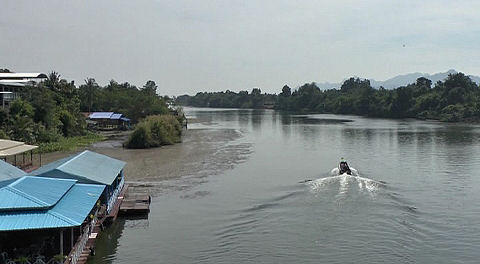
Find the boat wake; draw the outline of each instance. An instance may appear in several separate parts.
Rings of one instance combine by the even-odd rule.
[[[306,184],[310,186],[312,192],[316,193],[333,189],[331,188],[338,185],[338,196],[345,196],[349,192],[357,188],[360,192],[365,192],[371,195],[371,196],[375,196],[378,191],[385,183],[384,183],[367,178],[361,177],[355,169],[351,168],[353,175],[344,174],[338,175],[338,169],[336,168],[331,171],[331,176],[326,177],[306,182]]]

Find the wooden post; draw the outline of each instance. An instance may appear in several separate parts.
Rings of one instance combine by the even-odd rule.
[[[39,167],[41,167],[42,163],[42,158],[41,160],[42,156],[40,151],[39,156],[39,160],[40,162]]]
[[[74,243],[74,231],[72,226],[71,231],[71,249],[73,249]]]
[[[25,166],[25,152],[22,153],[23,159],[23,165],[21,166]]]
[[[61,229],[60,234],[60,255],[63,255],[63,229]]]
[[[33,168],[33,150],[31,150],[30,153],[31,155],[30,156],[31,160],[30,161],[32,165]]]
[[[17,166],[16,157],[16,155],[14,155],[14,166]]]

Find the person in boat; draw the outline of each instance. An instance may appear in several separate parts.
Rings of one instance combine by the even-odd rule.
[[[352,173],[345,159],[343,158],[342,157],[339,165],[339,173],[340,175],[346,173],[349,175],[353,174]]]

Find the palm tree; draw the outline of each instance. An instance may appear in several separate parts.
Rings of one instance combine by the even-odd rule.
[[[92,108],[99,86],[93,78],[89,78],[85,80],[85,85],[83,86],[84,98],[86,99],[88,108],[88,112],[91,112],[91,108]]]

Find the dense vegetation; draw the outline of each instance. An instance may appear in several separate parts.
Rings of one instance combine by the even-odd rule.
[[[23,86],[18,93],[18,99],[12,102],[10,106],[6,111],[0,109],[0,138],[4,138],[26,142],[32,144],[39,144],[41,151],[50,151],[73,148],[74,144],[86,144],[104,138],[87,131],[85,117],[81,112],[110,111],[121,113],[130,118],[134,123],[149,115],[162,114],[167,114],[169,110],[166,103],[167,99],[156,94],[157,87],[154,81],[149,81],[140,89],[127,83],[119,84],[112,80],[106,87],[101,87],[91,78],[78,88],[73,83],[60,78],[59,73],[51,72],[45,81],[32,85]],[[6,73],[9,70],[3,69]]]
[[[387,90],[383,88],[375,89],[370,85],[370,81],[357,78],[351,78],[345,81],[339,89],[321,90],[313,83],[304,85],[292,92],[290,87],[284,86],[278,95],[262,94],[258,92],[249,94],[246,90],[238,93],[229,91],[225,92],[199,93],[192,97],[187,95],[177,97],[177,103],[184,105],[203,107],[263,108],[264,102],[275,102],[275,109],[299,112],[333,113],[338,114],[354,114],[374,117],[436,119],[444,121],[465,121],[480,120],[480,89],[478,85],[462,73],[455,73],[448,76],[444,81],[440,81],[433,85],[431,81],[422,77],[412,84],[391,90]]]
[[[134,131],[130,136],[126,144],[126,148],[145,148],[156,147],[164,145],[170,145],[181,141],[181,135],[182,131],[181,120],[172,115],[156,115],[154,116],[149,116],[142,120],[136,127]]]
[[[168,108],[166,102],[171,99],[167,97],[162,97],[157,94],[157,86],[154,81],[148,81],[144,86],[139,89],[135,86],[128,83],[124,83],[120,84],[112,80],[109,84],[104,87],[100,87],[92,78],[86,80],[84,84],[79,87],[80,110],[83,112],[104,111],[108,111],[122,113],[135,122],[149,115],[168,114]]]

